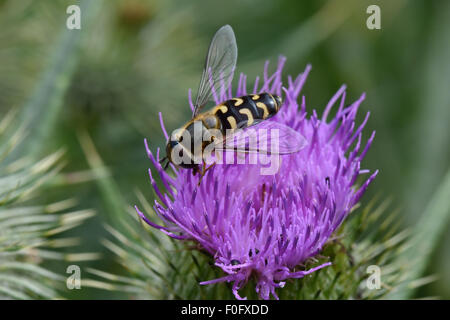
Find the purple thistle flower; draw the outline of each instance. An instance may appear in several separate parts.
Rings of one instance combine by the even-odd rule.
[[[358,190],[353,186],[359,175],[369,173],[359,166],[374,138],[374,131],[365,145],[361,145],[362,131],[368,119],[369,112],[362,124],[356,127],[355,118],[359,107],[364,98],[364,94],[349,106],[344,107],[346,86],[342,86],[331,99],[320,119],[315,110],[307,116],[304,95],[299,106],[298,98],[311,68],[307,66],[305,71],[296,78],[288,77],[288,86],[283,89],[281,79],[285,58],[280,58],[276,72],[269,76],[266,62],[261,87],[259,77],[255,82],[253,89],[247,92],[247,77],[241,73],[236,94],[223,88],[213,95],[217,104],[233,97],[252,93],[269,92],[279,95],[284,91],[285,100],[278,114],[268,121],[278,121],[300,132],[308,140],[308,145],[298,153],[282,156],[279,172],[269,176],[261,175],[259,165],[216,165],[207,173],[198,187],[199,175],[193,176],[191,171],[172,167],[174,178],[165,172],[159,163],[159,148],[155,157],[149,149],[146,140],[147,153],[165,188],[160,191],[149,169],[151,183],[159,199],[155,200],[154,209],[163,223],[157,224],[151,221],[136,207],[139,214],[150,226],[158,229],[174,239],[195,241],[214,258],[216,265],[227,274],[222,278],[200,282],[203,285],[226,281],[233,283],[232,290],[237,299],[242,299],[237,292],[253,277],[256,282],[256,291],[261,298],[269,299],[271,295],[278,299],[275,289],[283,286],[288,278],[301,278],[332,263],[328,262],[308,270],[298,270],[307,260],[319,253],[334,231],[338,228],[378,173],[374,171]],[[339,104],[335,117],[327,121],[329,113],[335,104]],[[189,91],[189,99],[192,108],[192,99]],[[168,137],[161,119],[164,134]]]

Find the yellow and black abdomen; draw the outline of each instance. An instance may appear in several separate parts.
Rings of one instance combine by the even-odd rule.
[[[213,114],[220,120],[223,130],[230,129],[234,129],[238,127],[243,128],[253,125],[256,121],[268,119],[277,113],[281,105],[282,101],[280,97],[266,93],[257,94],[244,96],[228,100],[217,106],[212,110]]]

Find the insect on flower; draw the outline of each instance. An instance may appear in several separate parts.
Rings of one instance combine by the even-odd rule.
[[[166,161],[165,168],[170,162],[182,168],[193,169],[194,174],[200,171],[200,164],[202,164],[201,177],[221,158],[221,152],[230,152],[246,154],[251,153],[261,154],[280,155],[298,152],[306,145],[306,141],[301,134],[280,122],[266,121],[278,112],[282,104],[282,98],[278,95],[267,92],[242,96],[227,100],[215,106],[208,111],[201,112],[210,99],[216,95],[221,90],[227,92],[231,90],[230,86],[237,60],[237,46],[233,30],[228,24],[218,30],[211,41],[193,109],[192,119],[179,129],[175,130],[168,139],[166,150],[166,157],[161,160]],[[251,127],[253,129],[257,126],[258,132],[247,129]],[[210,167],[205,165],[212,161]]]
[[[176,240],[195,243],[213,259],[215,266],[223,270],[223,276],[215,278],[203,277],[200,285],[211,285],[221,282],[232,283],[232,292],[237,299],[246,299],[238,293],[253,280],[256,293],[261,299],[278,298],[277,292],[291,279],[302,278],[336,262],[332,260],[312,261],[322,250],[351,212],[378,173],[362,168],[362,163],[376,135],[373,130],[365,144],[363,140],[363,132],[369,117],[369,111],[361,124],[357,125],[357,113],[364,99],[365,94],[346,107],[346,85],[342,86],[330,100],[320,117],[315,109],[308,113],[305,96],[300,93],[311,69],[310,65],[296,77],[289,77],[285,87],[281,81],[285,58],[280,56],[275,72],[270,75],[266,62],[262,77],[257,77],[249,91],[246,75],[241,73],[236,92],[221,90],[220,100],[215,97],[216,102],[231,99],[236,96],[259,95],[263,92],[272,92],[280,96],[284,87],[285,101],[279,112],[264,123],[279,122],[300,133],[308,142],[308,146],[300,151],[283,156],[279,170],[274,175],[260,175],[260,169],[265,165],[235,164],[216,165],[205,175],[199,188],[197,183],[201,177],[194,176],[187,170],[173,168],[173,176],[165,171],[159,162],[159,148],[154,155],[145,140],[146,151],[151,162],[151,168],[148,172],[153,189],[157,195],[153,207],[159,222],[154,221],[136,206],[137,212],[147,224]],[[157,186],[154,174],[155,169],[164,187]],[[357,179],[371,172],[358,187]],[[166,131],[161,118],[162,130]],[[332,109],[338,105],[334,115]]]

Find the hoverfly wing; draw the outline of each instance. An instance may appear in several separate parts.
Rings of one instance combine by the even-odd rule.
[[[246,122],[238,125],[238,128],[226,134],[222,141],[218,141],[215,149],[245,153],[274,154],[282,155],[294,153],[300,151],[307,145],[307,141],[300,133],[289,127],[279,122],[267,120],[260,120],[247,127]]]
[[[218,94],[220,94],[220,87],[223,85],[226,90],[230,86],[237,60],[237,48],[235,36],[233,30],[230,25],[225,25],[218,30],[214,36],[209,47],[201,80],[199,86],[193,112],[193,118],[195,117],[211,98],[213,90]]]

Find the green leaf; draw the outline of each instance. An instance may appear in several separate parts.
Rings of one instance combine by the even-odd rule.
[[[408,267],[405,271],[406,275],[404,282],[395,289],[391,291],[386,298],[393,299],[406,299],[412,297],[417,287],[417,281],[423,274],[430,260],[432,253],[442,236],[448,225],[450,218],[450,169],[443,180],[443,181],[427,206],[420,219],[412,231],[412,236],[407,247],[400,258],[404,261]]]
[[[101,157],[95,147],[94,143],[89,135],[86,131],[80,131],[78,134],[81,145],[88,163],[96,179],[95,180],[100,191],[104,203],[107,209],[106,211],[109,215],[106,217],[109,223],[113,224],[115,227],[122,228],[123,225],[121,221],[128,206],[125,201],[115,180],[111,176],[109,169],[105,165]]]
[[[71,199],[47,205],[36,205],[29,201],[39,196],[45,183],[55,176],[61,167],[59,163],[62,153],[56,152],[40,160],[33,161],[28,157],[15,158],[5,165],[18,143],[12,143],[5,151],[3,161],[0,161],[0,299],[33,299],[40,298],[49,299],[61,297],[60,290],[63,286],[65,277],[43,268],[40,264],[44,261],[52,259],[58,259],[68,262],[91,260],[97,258],[97,254],[87,253],[64,253],[47,249],[64,248],[78,244],[77,239],[60,237],[54,240],[53,236],[67,230],[74,228],[93,215],[92,210],[73,210],[77,203]],[[11,136],[24,136],[20,130],[21,126],[9,135],[5,133],[13,126],[13,121],[9,120],[0,124],[0,141],[8,141]]]
[[[57,118],[63,106],[63,98],[65,93],[69,86],[71,79],[76,67],[80,53],[80,44],[82,39],[85,34],[89,34],[89,29],[93,27],[92,24],[100,8],[102,1],[93,1],[85,0],[80,2],[80,7],[82,14],[82,30],[68,30],[63,21],[61,25],[62,32],[57,42],[52,55],[49,59],[49,63],[33,94],[23,108],[18,118],[19,122],[24,126],[26,131],[29,135],[27,139],[16,149],[15,154],[17,158],[26,155],[35,158],[39,155],[45,145],[48,138],[53,132],[56,124]]]

